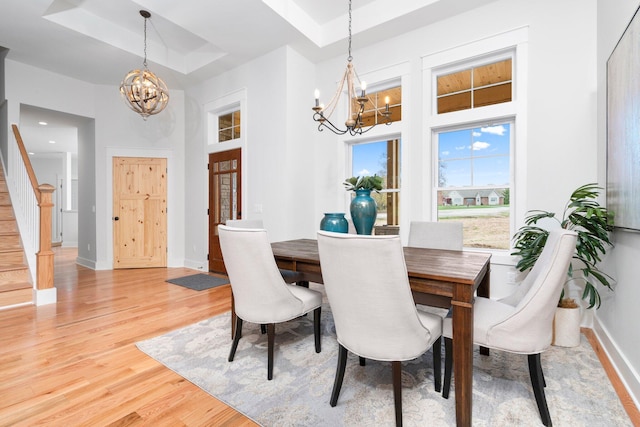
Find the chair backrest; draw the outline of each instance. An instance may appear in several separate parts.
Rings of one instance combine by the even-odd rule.
[[[512,314],[489,328],[487,335],[490,345],[514,352],[531,353],[543,351],[550,345],[552,338],[552,327],[553,319],[563,286],[566,281],[569,265],[575,252],[577,236],[575,231],[557,229],[550,232],[542,252],[536,263],[521,285],[528,290],[516,306]]]
[[[224,223],[228,226],[238,228],[242,228],[263,229],[264,227],[262,219],[238,219],[236,220],[228,220]]]
[[[260,229],[239,228],[219,225],[218,229],[223,258],[233,293],[236,313],[243,320],[256,323],[274,323],[289,320],[302,311],[303,303],[289,291],[276,264],[266,230]]]
[[[413,247],[453,250],[463,250],[463,224],[460,222],[439,222],[417,221],[412,221],[410,224],[408,246]]]
[[[374,236],[318,231],[318,245],[324,285],[335,323],[338,342],[348,350],[360,356],[376,360],[410,360],[422,354],[428,347],[431,334],[420,322],[410,289],[402,245],[399,236]]]

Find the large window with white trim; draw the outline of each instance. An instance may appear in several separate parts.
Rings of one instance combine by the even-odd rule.
[[[435,136],[437,151],[437,221],[458,221],[463,223],[465,247],[500,249],[508,249],[510,241],[510,200],[512,135],[513,121],[505,121],[497,123],[462,127],[436,131]]]
[[[433,71],[433,116],[439,125],[432,128],[434,184],[433,203],[438,221],[456,221],[464,223],[464,247],[508,250],[510,246],[513,200],[512,187],[515,139],[514,63],[512,51],[506,51],[496,55],[459,62],[454,66],[443,67]]]

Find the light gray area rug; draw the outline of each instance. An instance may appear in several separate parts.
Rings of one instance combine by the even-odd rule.
[[[149,340],[137,343],[139,349],[212,395],[264,426],[394,426],[394,411],[390,364],[368,360],[365,367],[360,367],[357,358],[350,353],[341,394],[336,407],[330,407],[329,402],[337,362],[337,343],[330,309],[325,303],[322,318],[322,353],[314,352],[312,315],[276,326],[276,343],[273,381],[267,381],[267,352],[266,335],[262,335],[258,326],[246,322],[234,362],[226,361],[231,346],[229,312]],[[542,360],[547,386],[545,390],[554,426],[632,426],[598,359],[584,336],[578,348],[553,347],[543,354]],[[476,349],[474,356],[473,403],[473,426],[542,426],[530,384],[526,356],[493,351],[490,356],[480,356]],[[434,391],[431,351],[419,358],[403,365],[403,420],[405,426],[455,426],[455,376],[450,398],[446,400]]]

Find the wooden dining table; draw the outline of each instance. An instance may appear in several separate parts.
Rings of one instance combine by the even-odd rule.
[[[456,422],[457,426],[471,426],[472,422],[473,329],[473,313],[474,295],[489,297],[490,291],[490,262],[491,254],[472,251],[459,251],[405,247],[404,253],[411,289],[416,303],[447,308],[452,307],[453,341],[453,357],[455,377],[455,392]],[[279,268],[305,273],[307,280],[317,283],[323,283],[317,241],[312,239],[298,239],[272,243],[273,254]],[[488,349],[480,348],[481,354],[488,354]],[[235,314],[232,309],[232,325],[235,324]]]

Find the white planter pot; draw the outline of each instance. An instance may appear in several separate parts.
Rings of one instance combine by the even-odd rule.
[[[581,317],[579,308],[562,308],[558,307],[554,318],[553,327],[553,332],[552,345],[564,347],[577,347],[580,343],[580,323]]]

